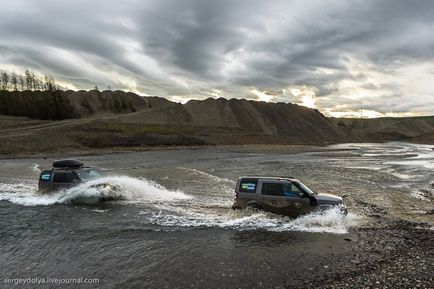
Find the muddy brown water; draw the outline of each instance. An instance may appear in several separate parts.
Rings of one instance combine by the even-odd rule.
[[[37,178],[40,170],[51,166],[53,159],[2,159],[0,169],[0,263],[3,278],[51,277],[56,278],[99,278],[101,283],[81,285],[85,288],[133,288],[238,287],[249,288],[262,283],[275,286],[285,286],[282,280],[322,267],[322,262],[337,252],[344,254],[350,249],[345,238],[355,227],[375,225],[375,219],[379,216],[416,222],[427,222],[434,227],[431,185],[434,180],[434,152],[430,146],[402,143],[382,144],[345,144],[329,146],[320,151],[299,153],[273,152],[234,152],[223,148],[168,150],[80,157],[87,165],[101,168],[106,176],[104,180],[122,188],[115,195],[117,200],[97,206],[89,206],[74,202],[84,197],[108,194],[85,184],[73,189],[42,196],[37,193]],[[234,211],[230,210],[236,178],[241,175],[273,175],[297,177],[317,192],[332,193],[343,196],[351,214],[346,217],[334,210],[320,214],[313,214],[293,220],[264,212]],[[47,283],[45,288],[56,288]]]

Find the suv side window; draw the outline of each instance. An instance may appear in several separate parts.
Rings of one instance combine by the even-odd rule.
[[[239,188],[239,192],[244,193],[255,193],[256,191],[258,180],[259,179],[242,179],[240,182]]]
[[[262,188],[261,193],[264,195],[283,196],[284,194],[283,183],[268,183],[264,182],[263,184],[262,182]]]
[[[53,182],[56,183],[70,183],[78,180],[78,179],[73,172],[56,172],[54,173]]]
[[[292,182],[288,182],[288,183],[283,184],[283,194],[284,196],[293,197],[299,197],[300,189],[295,186]]]

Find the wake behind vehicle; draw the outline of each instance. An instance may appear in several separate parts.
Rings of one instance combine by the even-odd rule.
[[[315,211],[329,209],[338,206],[345,215],[347,210],[341,197],[330,194],[319,194],[314,192],[298,180],[293,178],[271,177],[240,177],[237,182],[235,193],[236,193],[232,209],[238,209],[251,208],[265,210],[273,213],[295,217]]]
[[[44,170],[40,173],[38,188],[39,192],[43,194],[48,194],[65,189],[71,188],[89,181],[96,180],[102,178],[103,176],[97,169],[85,166],[83,163],[77,160],[61,160],[53,162],[53,168],[49,170]],[[91,204],[112,199],[109,197],[101,195],[102,196],[87,196],[74,201]],[[101,188],[107,191],[117,189],[106,183],[100,183],[92,186],[91,187]]]

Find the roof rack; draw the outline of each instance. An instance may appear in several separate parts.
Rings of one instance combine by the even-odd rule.
[[[283,179],[297,179],[296,177],[288,176],[260,176],[254,175],[256,176],[252,176],[246,175],[248,176],[240,176],[243,178],[266,178]]]
[[[77,160],[71,159],[66,159],[64,160],[58,160],[53,162],[53,167],[56,168],[79,168],[83,166],[84,164],[81,162]]]

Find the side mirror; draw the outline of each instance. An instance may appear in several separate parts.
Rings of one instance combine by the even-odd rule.
[[[299,192],[298,195],[301,199],[302,198],[305,196],[303,192]]]

